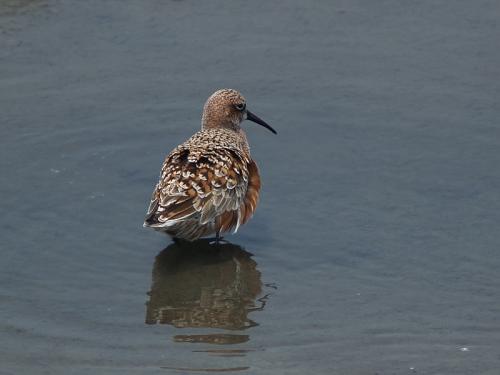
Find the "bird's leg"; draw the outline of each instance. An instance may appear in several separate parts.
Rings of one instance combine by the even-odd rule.
[[[221,237],[220,236],[220,230],[219,230],[216,232],[215,245],[219,245]]]

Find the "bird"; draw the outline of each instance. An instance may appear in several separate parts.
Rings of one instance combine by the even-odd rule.
[[[172,150],[166,157],[161,169],[159,180],[154,188],[143,226],[167,233],[175,240],[195,241],[200,238],[215,235],[215,244],[219,243],[221,234],[232,230],[236,231],[251,218],[258,204],[261,185],[261,180],[256,162],[252,159],[246,135],[240,124],[245,120],[249,120],[260,125],[277,134],[275,130],[263,120],[248,110],[244,96],[235,89],[221,89],[214,92],[205,102],[201,122],[201,129],[184,142]]]

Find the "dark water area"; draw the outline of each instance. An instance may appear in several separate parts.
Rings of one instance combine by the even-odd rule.
[[[5,0],[0,3],[0,374],[158,374],[173,373],[324,374],[500,374],[500,48],[500,3],[493,1],[320,1],[254,2]],[[263,182],[261,201],[254,218],[216,251],[205,240],[183,247],[141,225],[164,155],[199,129],[202,105],[211,92],[223,86],[238,89],[246,96],[249,108],[279,131],[277,137],[250,122],[244,124]]]

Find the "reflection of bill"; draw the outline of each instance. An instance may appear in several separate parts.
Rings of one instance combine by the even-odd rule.
[[[256,262],[252,259],[250,254],[237,245],[229,244],[222,244],[212,247],[206,239],[190,243],[171,244],[157,256],[154,264],[152,285],[147,305],[146,324],[168,324],[178,327],[203,327],[236,330],[245,329],[258,324],[248,318],[248,312],[264,308],[265,297],[258,300],[262,285]],[[239,343],[248,341],[248,335],[218,334],[214,335],[175,335],[175,341],[223,344]]]

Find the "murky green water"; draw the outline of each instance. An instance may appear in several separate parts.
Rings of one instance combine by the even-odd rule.
[[[495,2],[297,2],[92,1],[0,1],[0,239],[0,374],[145,374],[223,372],[258,374],[498,374],[500,367],[500,193],[500,94],[499,5]],[[247,97],[249,108],[278,130],[278,137],[251,123],[245,125],[263,181],[261,202],[254,219],[217,252],[201,241],[183,250],[158,233],[142,228],[142,220],[164,156],[199,128],[202,104],[219,87],[235,87]]]

